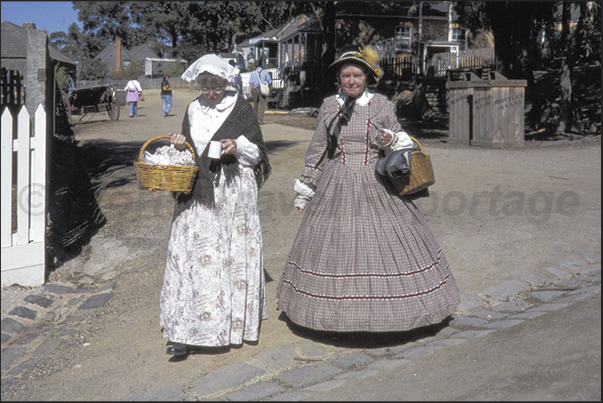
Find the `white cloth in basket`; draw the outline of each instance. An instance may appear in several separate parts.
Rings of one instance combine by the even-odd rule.
[[[145,150],[142,158],[142,162],[149,164],[171,165],[186,166],[195,166],[195,160],[194,162],[190,149],[179,151],[172,145],[168,146],[164,146],[157,149],[154,154],[152,154]]]

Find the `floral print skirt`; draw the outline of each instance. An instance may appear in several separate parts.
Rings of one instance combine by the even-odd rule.
[[[240,173],[228,186],[223,179],[214,189],[215,205],[212,209],[192,200],[186,203],[177,203],[168,246],[166,267],[160,301],[160,314],[159,323],[163,328],[163,335],[173,342],[210,347],[226,346],[259,339],[260,321],[268,317],[263,266],[262,241],[257,194],[258,190],[253,171],[249,168],[242,168]]]

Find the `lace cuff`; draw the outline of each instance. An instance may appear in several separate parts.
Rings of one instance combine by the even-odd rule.
[[[300,195],[310,199],[314,196],[315,192],[310,185],[309,185],[305,183],[299,179],[295,179],[294,186],[294,191]]]
[[[235,154],[241,166],[248,167],[252,167],[258,164],[260,159],[260,155],[259,148],[254,144],[248,140],[245,136],[241,135],[236,140],[237,144],[237,148]]]
[[[413,142],[409,135],[403,130],[393,134],[393,139],[388,145],[384,147],[385,151],[385,155],[387,155],[391,152],[403,149],[411,148],[413,146]]]

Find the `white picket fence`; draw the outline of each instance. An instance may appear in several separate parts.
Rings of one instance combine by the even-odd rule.
[[[17,284],[24,286],[42,285],[45,280],[46,177],[46,113],[41,103],[35,113],[34,119],[30,119],[27,109],[23,106],[15,119],[6,107],[1,117],[1,159],[2,163],[1,180],[1,287]],[[17,138],[13,140],[13,131],[16,124]],[[12,179],[16,175],[16,184]],[[12,229],[16,223],[16,232]]]

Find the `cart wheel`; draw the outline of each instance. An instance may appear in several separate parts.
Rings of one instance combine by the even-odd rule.
[[[110,85],[106,91],[108,104],[107,105],[107,111],[111,120],[115,121],[119,119],[120,113],[119,107],[119,103],[116,91],[114,87]]]

